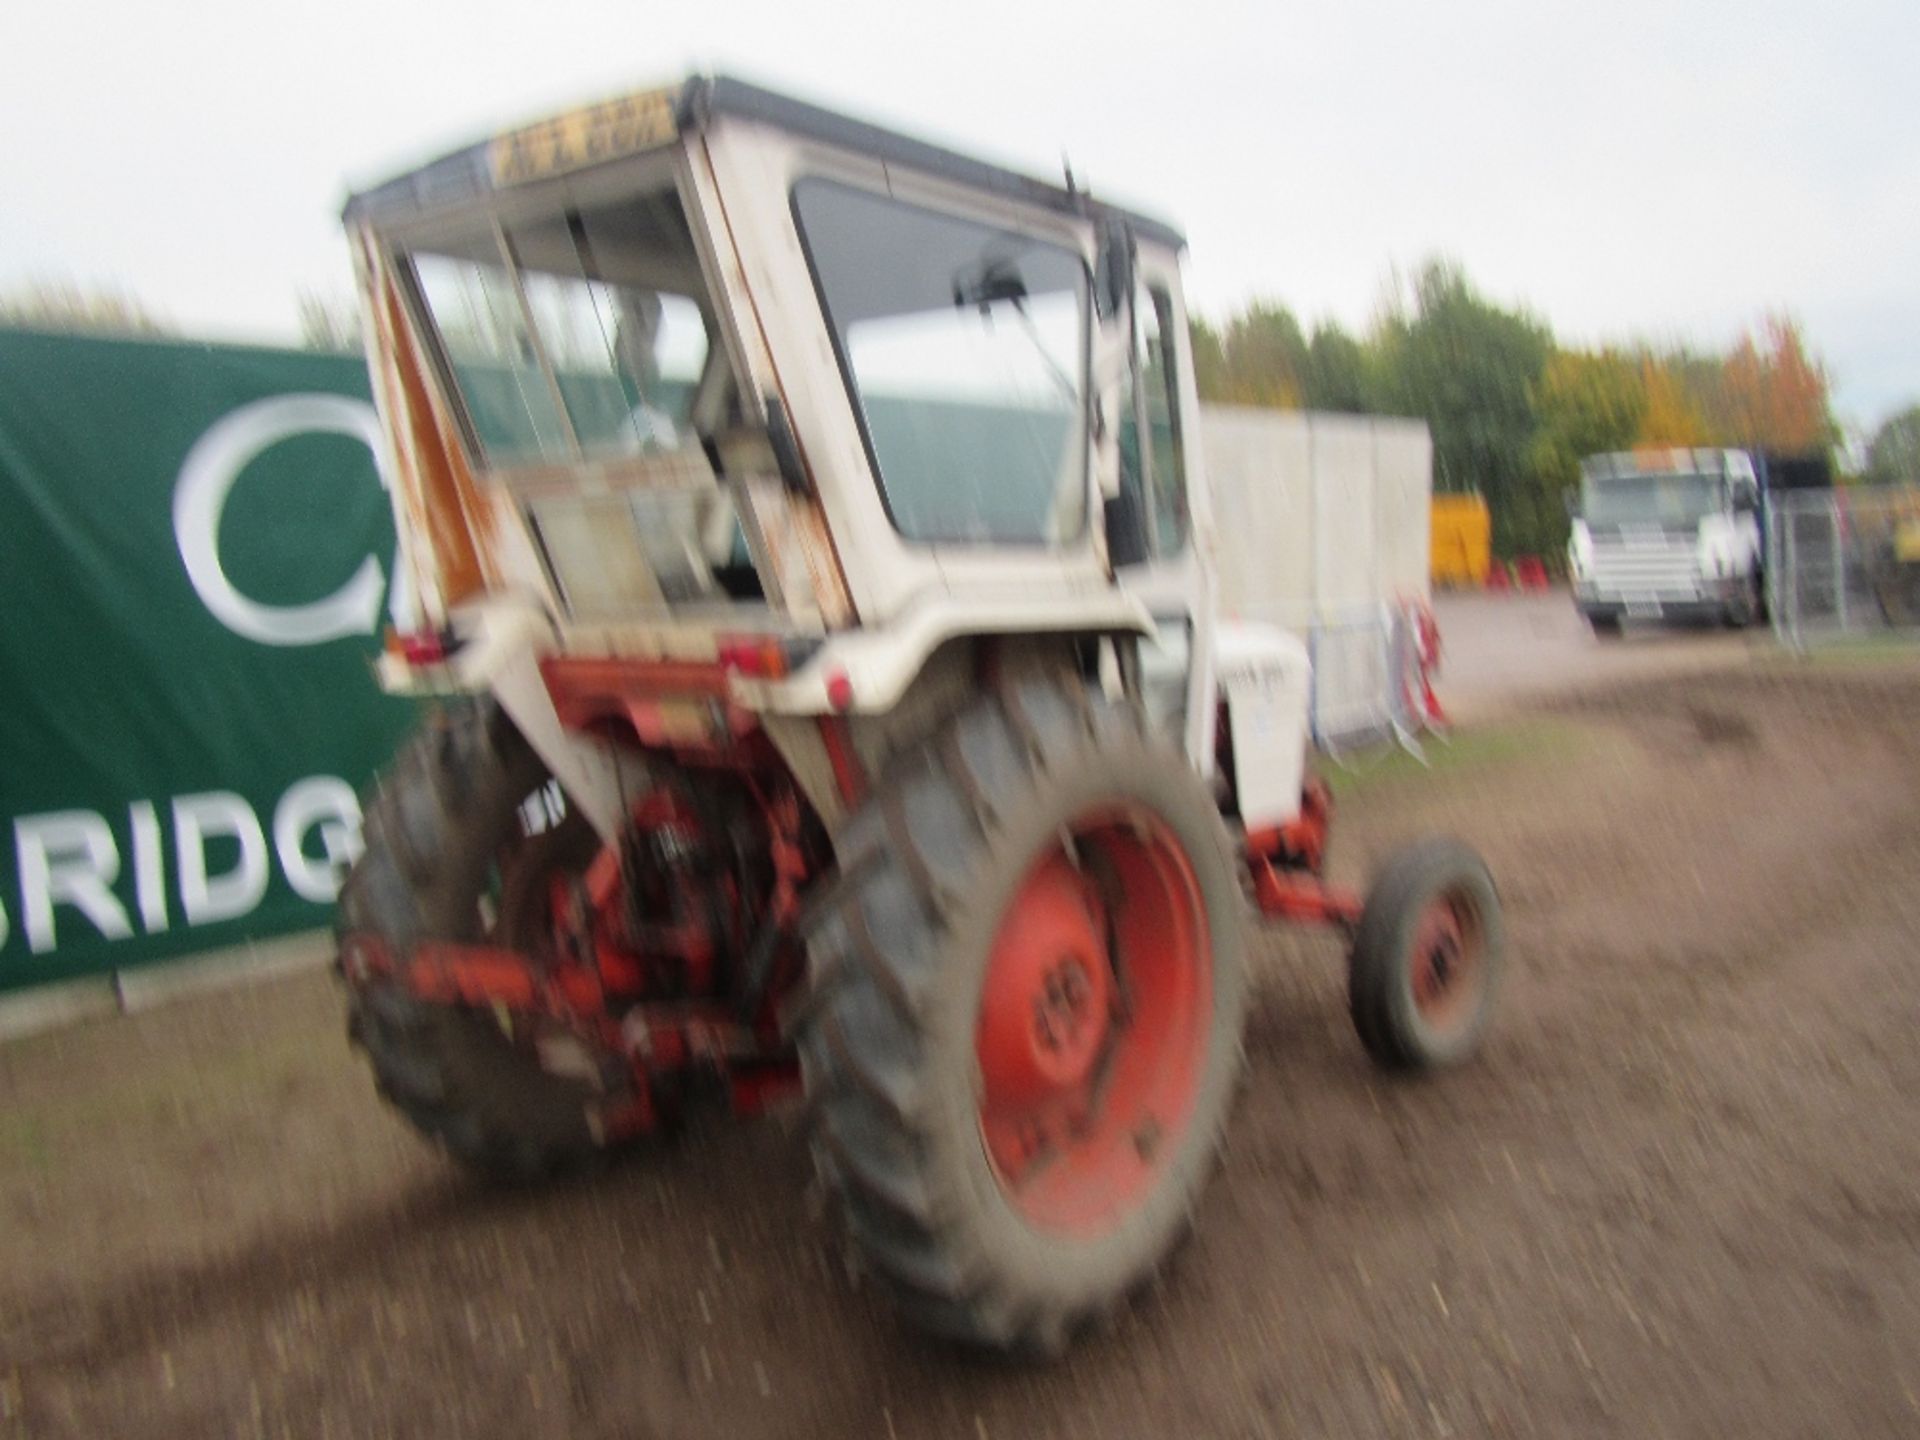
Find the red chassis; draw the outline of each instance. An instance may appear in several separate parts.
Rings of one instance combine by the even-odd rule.
[[[786,1002],[799,988],[805,965],[798,924],[801,897],[833,864],[823,831],[752,714],[728,702],[730,671],[780,672],[777,648],[743,643],[710,662],[555,659],[542,668],[560,717],[569,727],[640,742],[650,783],[635,802],[627,836],[601,848],[582,869],[556,869],[540,878],[546,894],[540,938],[521,947],[427,939],[396,955],[381,937],[361,931],[344,938],[340,962],[349,984],[384,978],[426,1002],[492,1013],[515,1036],[567,1038],[602,1073],[608,1100],[597,1120],[607,1141],[649,1131],[667,1118],[662,1099],[696,1077],[718,1082],[737,1112],[753,1113],[797,1090],[798,1068],[780,1020]],[[1242,850],[1258,911],[1268,920],[1335,927],[1351,935],[1362,911],[1359,895],[1328,883],[1321,874],[1332,810],[1326,787],[1310,779],[1295,820],[1245,834]],[[709,782],[725,785],[754,835],[759,893],[749,894],[730,868],[699,863],[718,821],[701,794]],[[818,721],[837,784],[850,805],[861,799],[867,780],[840,716]]]

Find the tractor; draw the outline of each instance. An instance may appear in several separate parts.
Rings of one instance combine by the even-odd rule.
[[[717,1100],[747,1114],[792,1096],[855,1256],[915,1324],[987,1349],[1052,1354],[1151,1278],[1193,1219],[1241,1076],[1252,920],[1335,927],[1350,940],[1350,1013],[1367,1053],[1397,1070],[1457,1062],[1483,1035],[1502,966],[1502,912],[1486,865],[1456,840],[1426,839],[1389,860],[1365,900],[1326,878],[1330,796],[1307,767],[1308,654],[1292,635],[1219,617],[1176,230],[1115,204],[727,78],[699,76],[507,132],[350,197],[346,207],[411,606],[375,666],[387,691],[421,699],[421,724],[376,785],[336,918],[350,1029],[388,1103],[461,1163],[517,1181],[593,1166]]]

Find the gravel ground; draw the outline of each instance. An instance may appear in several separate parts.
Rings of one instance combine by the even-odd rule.
[[[1281,934],[1262,944],[1249,1043],[1253,1073],[1194,1243],[1119,1327],[1048,1368],[981,1362],[906,1335],[850,1268],[791,1121],[712,1124],[593,1181],[528,1193],[486,1192],[450,1169],[384,1112],[340,1033],[340,1002],[327,976],[303,974],[0,1048],[0,1433],[40,1436],[1159,1436],[1886,1436],[1920,1434],[1920,735],[1920,670],[1909,667],[1744,665],[1723,675],[1642,679],[1542,702],[1436,748],[1433,772],[1385,764],[1344,783],[1334,869],[1356,880],[1395,842],[1438,828],[1463,834],[1489,855],[1510,912],[1511,982],[1484,1057],[1440,1079],[1401,1083],[1370,1070],[1347,1026],[1336,943]]]
[[[1522,699],[1537,699],[1659,675],[1678,675],[1773,654],[1774,642],[1765,626],[1735,632],[1708,625],[1629,625],[1621,635],[1601,636],[1591,630],[1564,588],[1542,592],[1438,592],[1433,601],[1443,641],[1442,698],[1453,714],[1468,722],[1490,717]]]

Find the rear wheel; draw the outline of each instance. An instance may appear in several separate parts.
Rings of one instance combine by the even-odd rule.
[[[408,741],[380,785],[366,817],[365,851],[342,890],[337,923],[343,956],[361,935],[375,938],[397,960],[425,939],[535,947],[549,927],[554,882],[579,874],[599,846],[585,821],[543,804],[548,772],[493,701],[468,701],[434,716]],[[578,1166],[603,1153],[588,1116],[600,1090],[590,1079],[552,1073],[541,1064],[529,1037],[514,1035],[489,1013],[422,1002],[389,976],[374,974],[349,984],[349,1036],[368,1054],[380,1092],[412,1125],[460,1161],[495,1178],[527,1179]],[[530,834],[527,820],[537,810],[546,827]]]
[[[1623,632],[1623,616],[1617,612],[1590,613],[1587,618],[1593,632],[1598,638],[1605,639],[1618,638]]]
[[[1489,1022],[1503,969],[1504,935],[1499,899],[1486,865],[1474,851],[1458,841],[1441,838],[1416,843],[1390,858],[1367,897],[1350,959],[1349,996],[1353,1023],[1369,1055],[1384,1068],[1406,1070],[1433,1068],[1459,1062],[1475,1051]]]
[[[798,1024],[816,1156],[864,1258],[913,1319],[938,1333],[999,1348],[1051,1351],[1150,1277],[1182,1233],[1213,1162],[1238,1073],[1245,990],[1240,886],[1216,807],[1181,756],[1145,738],[1130,714],[1062,682],[1024,681],[963,715],[923,753],[896,767],[842,838],[843,883],[810,932],[813,980]]]

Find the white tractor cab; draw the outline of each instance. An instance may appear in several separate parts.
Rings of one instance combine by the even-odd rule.
[[[1239,1068],[1248,894],[1267,917],[1334,925],[1352,937],[1352,1012],[1368,1052],[1389,1066],[1437,1066],[1468,1054],[1487,1021],[1501,961],[1501,912],[1485,865],[1455,841],[1416,844],[1389,865],[1366,903],[1323,878],[1329,802],[1303,769],[1308,670],[1301,644],[1280,631],[1217,621],[1177,232],[1149,217],[734,81],[700,77],[503,134],[349,200],[376,397],[391,445],[399,528],[425,621],[390,643],[380,676],[391,691],[443,697],[374,796],[338,920],[351,1023],[389,1101],[472,1166],[524,1176],[580,1163],[669,1124],[704,1091],[749,1109],[801,1081],[816,1154],[860,1254],[918,1322],[989,1346],[1050,1348],[1121,1300],[1168,1252],[1209,1172]]]
[[[1572,523],[1568,554],[1576,604],[1598,633],[1617,634],[1627,619],[1716,621],[1741,628],[1763,616],[1761,487],[1752,456],[1738,449],[1659,449],[1593,456],[1582,462],[1579,504]]]

